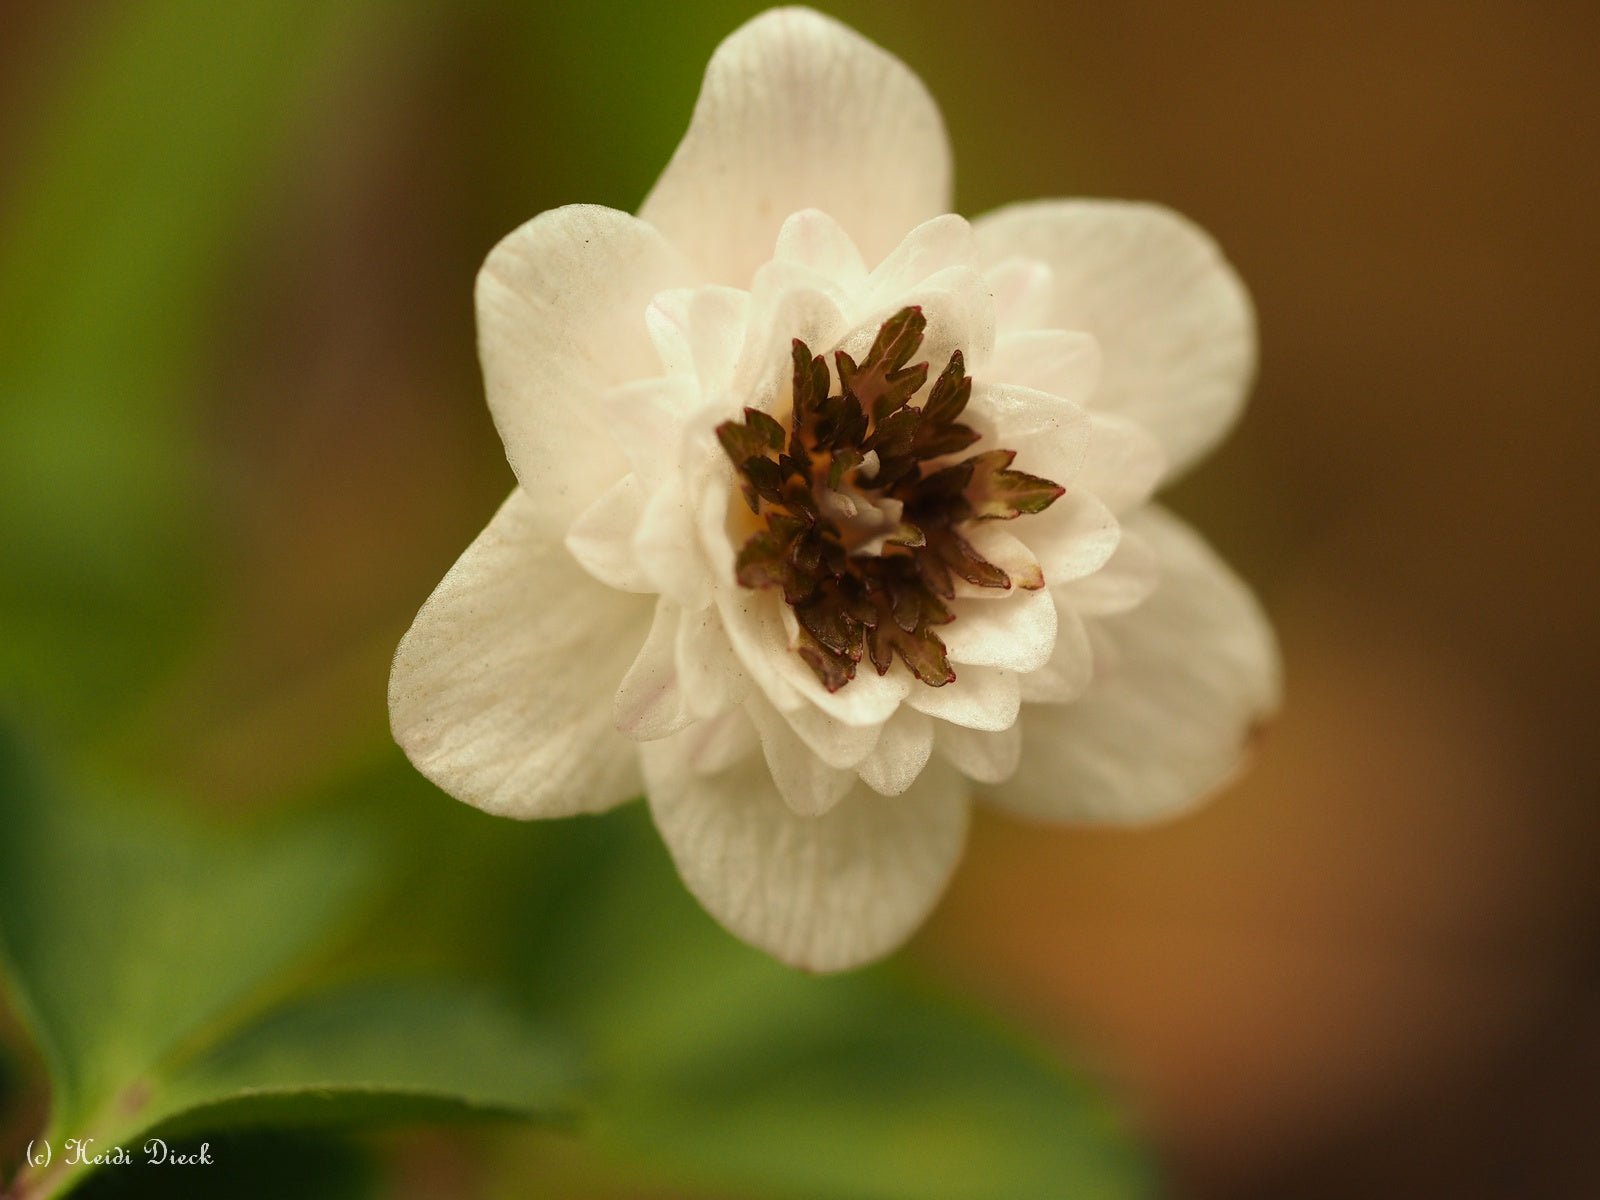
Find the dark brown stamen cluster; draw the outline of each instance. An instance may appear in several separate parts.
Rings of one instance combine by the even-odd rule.
[[[951,622],[956,577],[978,586],[1006,589],[1013,585],[1006,572],[983,557],[958,531],[963,522],[1012,518],[1045,510],[1065,489],[1046,479],[1009,469],[1016,452],[992,449],[943,466],[936,462],[973,446],[981,434],[957,421],[972,391],[961,351],[955,351],[920,408],[909,404],[928,379],[928,363],[908,364],[923,341],[926,319],[918,307],[907,307],[883,323],[866,358],[859,365],[841,350],[835,354],[840,390],[833,395],[827,363],[797,338],[793,343],[793,411],[787,435],[780,420],[752,408],[717,429],[718,438],[738,471],[745,499],[764,524],[737,553],[736,578],[748,588],[781,588],[801,627],[798,652],[831,693],[850,682],[864,653],[882,676],[897,655],[921,682],[938,687],[955,679],[945,648],[934,627]]]

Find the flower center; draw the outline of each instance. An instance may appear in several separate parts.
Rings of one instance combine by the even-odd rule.
[[[793,407],[789,431],[771,415],[746,407],[743,420],[723,422],[716,434],[739,474],[744,498],[763,525],[738,551],[735,577],[747,588],[780,588],[799,625],[798,653],[831,693],[851,681],[864,655],[882,676],[898,656],[921,682],[937,687],[956,679],[935,627],[952,622],[957,577],[979,587],[1007,589],[1013,585],[1005,570],[985,559],[960,532],[968,522],[1013,518],[1042,511],[1065,491],[1049,480],[1009,469],[1016,452],[995,449],[945,463],[981,439],[978,431],[957,422],[972,391],[960,349],[954,352],[920,408],[909,404],[927,382],[929,363],[909,363],[923,341],[926,319],[918,307],[907,307],[883,323],[867,356],[859,365],[842,351],[834,354],[840,390],[833,394],[827,363],[797,338],[793,343]]]

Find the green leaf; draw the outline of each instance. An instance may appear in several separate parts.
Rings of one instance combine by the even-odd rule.
[[[465,1117],[520,1118],[532,1115],[564,1117],[571,1107],[577,1062],[567,1042],[531,1027],[527,1020],[491,996],[452,984],[378,980],[344,987],[287,1004],[173,1072],[140,1124],[165,1135],[225,1127],[365,1123]]]
[[[235,829],[209,829],[134,794],[106,787],[64,787],[47,779],[13,741],[0,735],[0,821],[9,833],[0,850],[0,932],[16,991],[50,1066],[54,1104],[47,1139],[94,1138],[101,1146],[134,1144],[152,1129],[184,1133],[225,1127],[482,1116],[552,1116],[565,1109],[573,1089],[576,1062],[564,1044],[475,991],[437,984],[379,982],[305,995],[302,987],[376,899],[381,860],[371,832],[355,824],[303,817],[287,828],[248,822]],[[41,1197],[72,1189],[86,1171],[57,1159],[52,1167],[22,1179],[18,1194]]]
[[[656,1084],[615,1104],[602,1131],[631,1153],[702,1185],[763,1197],[946,1200],[1114,1198],[1151,1195],[1152,1177],[1110,1106],[1092,1088],[991,1023],[951,1004],[884,979],[799,983],[767,998],[761,1024],[735,1030]]]
[[[54,783],[0,738],[0,818],[8,833],[0,849],[0,931],[23,1005],[46,1054],[53,1086],[55,1130],[78,1125],[208,1029],[230,1018],[329,941],[371,895],[378,878],[372,841],[351,827],[310,820],[291,828],[208,829],[184,823],[174,809],[128,789],[86,782],[73,789]]]
[[[596,1097],[593,1134],[605,1149],[652,1180],[752,1198],[912,1200],[1129,1200],[1154,1194],[1153,1170],[1100,1088],[1021,1036],[882,967],[844,977],[814,977],[783,967],[724,933],[685,893],[644,812],[637,808],[573,830],[569,882],[564,894],[546,891],[506,933],[527,973],[522,989],[538,1006],[562,1012],[588,1035],[604,1085]],[[517,911],[498,894],[502,922]]]

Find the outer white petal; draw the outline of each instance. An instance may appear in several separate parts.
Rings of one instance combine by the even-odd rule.
[[[974,222],[985,260],[994,263],[1019,255],[1044,261],[1054,273],[1054,299],[1049,325],[1088,331],[1100,341],[1104,372],[1092,407],[1132,418],[1154,433],[1167,451],[1171,472],[1180,472],[1214,445],[1237,417],[1255,370],[1255,332],[1253,312],[1247,292],[1210,237],[1186,219],[1156,205],[1104,201],[1042,201],[1006,207]]]
[[[540,506],[519,489],[510,497],[430,596],[397,650],[390,677],[389,702],[393,735],[419,770],[449,793],[490,813],[521,818],[550,817],[604,810],[637,794],[640,788],[637,750],[612,727],[611,698],[649,628],[651,600],[614,591],[588,578],[559,543],[543,535]]]
[[[489,406],[510,463],[524,489],[539,499],[538,522],[558,534],[627,468],[622,453],[607,434],[599,399],[608,388],[661,370],[645,324],[646,306],[656,292],[686,281],[687,267],[658,231],[632,216],[600,207],[576,205],[545,212],[512,232],[492,250],[479,274],[476,291],[480,351]]]
[[[730,35],[712,55],[686,136],[641,208],[640,215],[663,232],[715,281],[746,288],[756,268],[769,258],[783,219],[801,209],[820,208],[838,220],[870,264],[889,254],[909,228],[950,208],[950,155],[942,121],[928,91],[903,63],[841,24],[809,10],[792,8],[765,12]]]
[[[693,775],[678,742],[693,731],[644,747],[648,789],[654,818],[685,883],[712,915],[733,933],[787,963],[815,971],[837,971],[861,965],[890,953],[923,921],[941,893],[962,851],[967,825],[966,784],[955,771],[933,762],[902,796],[879,796],[861,783],[822,817],[799,817],[783,802],[762,759],[755,757],[716,777]]]
[[[1081,699],[1069,705],[1026,705],[1022,713],[1024,754],[1017,773],[1007,784],[984,793],[986,799],[1022,815],[1054,820],[1136,823],[1165,818],[1186,809],[1227,780],[1238,765],[1252,730],[1277,706],[1280,668],[1272,632],[1252,595],[1195,533],[1171,516],[1151,507],[1128,517],[1129,528],[1154,548],[1163,570],[1157,590],[1139,608],[1099,623],[1109,642],[1109,655],[1096,654],[1095,679]]]

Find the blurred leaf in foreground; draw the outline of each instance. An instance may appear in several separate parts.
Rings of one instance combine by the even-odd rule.
[[[597,1079],[592,1122],[583,1129],[598,1149],[646,1179],[748,1197],[897,1200],[1129,1200],[1158,1193],[1155,1168],[1101,1088],[1016,1032],[919,984],[899,964],[841,977],[814,977],[783,967],[724,932],[686,895],[641,805],[556,828],[513,828],[505,841],[517,850],[473,868],[486,903],[505,942],[498,954],[530,1008],[557,1015],[587,1037]],[[541,866],[515,875],[517,856]],[[483,818],[462,807],[464,828]]]
[[[458,1117],[557,1115],[569,1104],[574,1062],[557,1041],[473,992],[441,985],[373,983],[296,997],[345,925],[367,907],[382,876],[371,839],[354,826],[304,820],[289,830],[251,828],[228,833],[195,827],[154,806],[137,807],[55,785],[0,736],[0,820],[9,835],[0,847],[0,925],[16,990],[50,1067],[55,1103],[46,1137],[59,1149],[68,1138],[94,1138],[100,1147],[136,1146],[147,1132],[252,1125]],[[77,1185],[85,1169],[64,1164],[58,1149],[54,1166],[18,1180],[21,1197],[54,1196]]]

